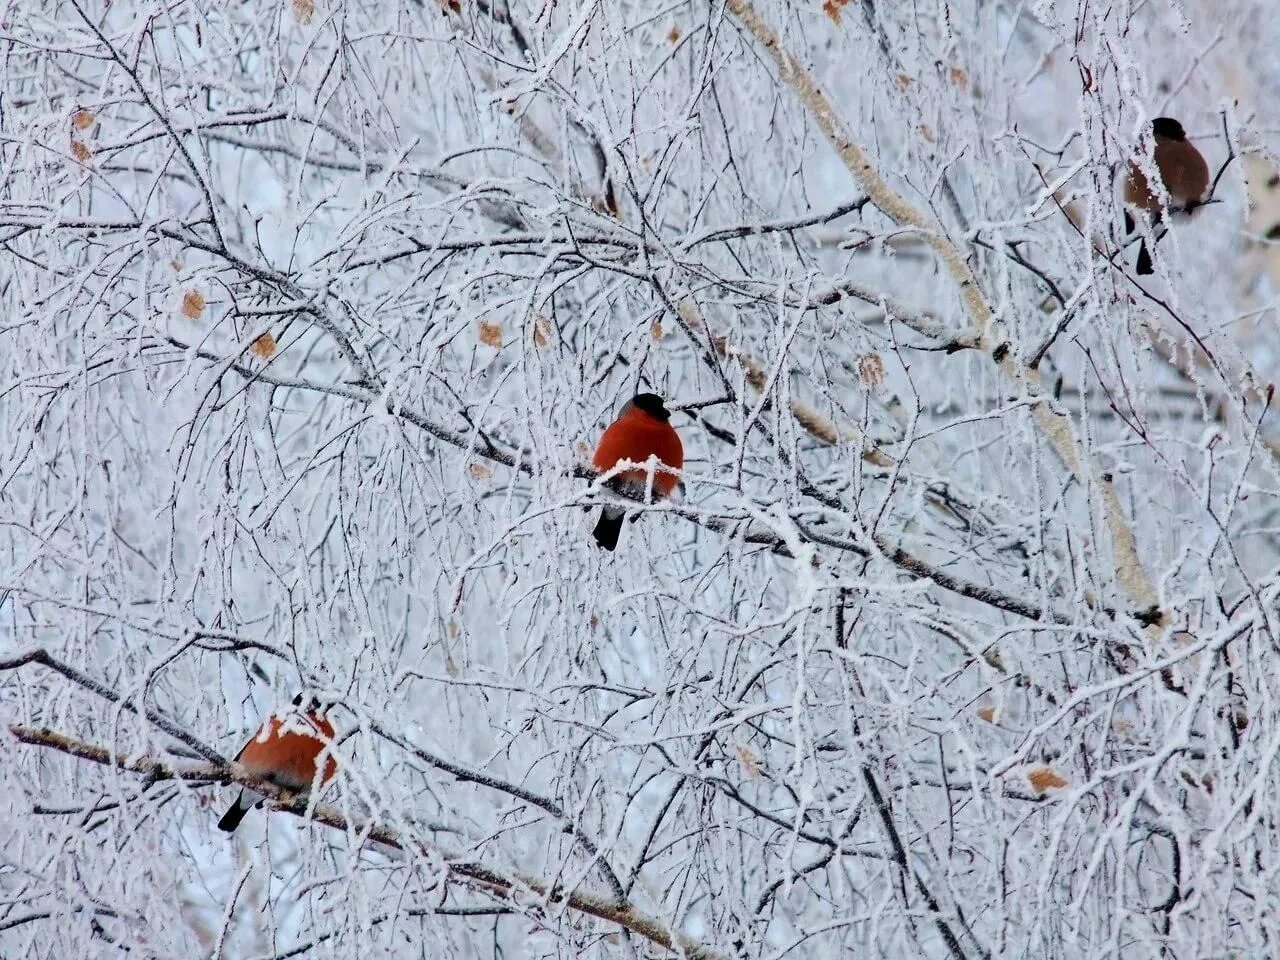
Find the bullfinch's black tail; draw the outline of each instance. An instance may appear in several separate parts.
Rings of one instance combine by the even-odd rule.
[[[1145,239],[1140,244],[1139,251],[1136,263],[1136,273],[1140,275],[1149,275],[1153,273],[1153,265]]]
[[[252,808],[252,804],[246,800],[244,793],[242,790],[236,800],[227,810],[218,823],[218,827],[223,831],[230,833],[235,831],[248,811]]]
[[[1140,275],[1149,275],[1153,273],[1153,265],[1149,250],[1145,239],[1141,239],[1139,246],[1139,251],[1136,263],[1136,273]],[[1136,222],[1127,209],[1124,213],[1124,222],[1126,235],[1132,235],[1136,229]]]
[[[600,518],[595,527],[593,533],[596,542],[603,548],[610,551],[615,550],[618,543],[625,515],[624,511],[615,507],[605,506],[602,510]]]

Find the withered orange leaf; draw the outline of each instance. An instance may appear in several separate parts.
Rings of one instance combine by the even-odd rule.
[[[826,14],[834,23],[839,24],[841,9],[848,4],[851,0],[824,0],[823,5],[823,9]]]
[[[1031,769],[1027,773],[1027,777],[1032,787],[1038,795],[1050,789],[1064,787],[1069,782],[1050,767],[1042,765]]]
[[[479,480],[488,478],[492,476],[492,472],[486,465],[479,463],[472,463],[469,467],[469,472],[472,477]]]
[[[308,24],[312,21],[315,11],[315,5],[313,0],[292,0],[292,7],[295,18],[301,24]]]
[[[275,354],[277,347],[277,343],[273,335],[268,331],[255,338],[251,346],[252,352],[262,359],[269,359]]]
[[[71,142],[71,151],[76,158],[82,162],[87,162],[91,158],[92,154],[87,145],[81,141],[73,139]]]
[[[491,347],[497,348],[501,348],[503,341],[503,337],[501,324],[495,322],[485,321],[480,321],[478,335],[481,342]]]
[[[987,706],[977,710],[977,716],[981,719],[988,722],[994,723],[995,711],[994,707]]]
[[[205,306],[205,299],[197,290],[188,290],[184,295],[182,299],[181,312],[187,317],[191,319],[197,319],[201,314]]]
[[[674,45],[680,40],[682,33],[678,25],[673,24],[667,34],[666,38],[669,43]]]
[[[660,341],[664,335],[664,329],[660,321],[655,320],[651,325],[650,330],[651,336],[654,341]]]
[[[73,122],[76,127],[81,130],[85,130],[92,126],[95,120],[95,114],[91,111],[87,109],[79,109],[73,116]]]

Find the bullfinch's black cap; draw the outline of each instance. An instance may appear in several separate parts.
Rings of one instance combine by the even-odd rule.
[[[1155,136],[1177,141],[1182,141],[1186,139],[1186,135],[1182,125],[1176,120],[1165,116],[1154,120],[1152,125]]]
[[[630,405],[661,421],[668,421],[671,415],[665,406],[662,398],[656,394],[648,393],[638,394],[630,401]]]

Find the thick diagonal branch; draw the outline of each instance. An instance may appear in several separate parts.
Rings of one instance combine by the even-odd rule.
[[[987,354],[1001,371],[1039,401],[1030,408],[1036,427],[1044,434],[1066,467],[1083,483],[1101,492],[1103,515],[1110,534],[1116,581],[1153,631],[1164,623],[1164,614],[1158,610],[1158,594],[1137,556],[1136,541],[1111,480],[1083,453],[1067,414],[1055,409],[1042,387],[1038,372],[1017,359],[1007,343],[999,342],[993,331],[992,312],[974,274],[956,246],[945,235],[939,225],[927,218],[887,183],[852,136],[829,98],[819,89],[812,75],[787,51],[776,31],[763,19],[748,0],[725,0],[727,9],[757,40],[775,63],[781,78],[790,86],[872,202],[884,214],[901,225],[914,228],[935,251],[958,285],[976,335],[972,345]]]

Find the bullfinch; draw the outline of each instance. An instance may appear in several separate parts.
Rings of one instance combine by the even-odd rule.
[[[309,698],[305,703],[302,693],[293,698],[291,710],[271,716],[237,754],[235,760],[247,768],[256,777],[270,781],[292,792],[303,792],[309,790],[315,778],[321,754],[334,737],[334,729],[317,699]],[[233,832],[250,809],[262,801],[262,796],[245,787],[218,823],[220,830]],[[328,782],[337,771],[334,756],[328,755],[320,780],[321,784]]]
[[[684,462],[683,446],[679,436],[670,423],[670,415],[661,397],[648,392],[637,395],[622,408],[617,419],[604,431],[593,458],[594,467],[603,474],[622,462],[629,461],[639,466],[619,471],[607,482],[610,487],[633,497],[643,498],[648,488],[650,472],[645,464],[652,455],[658,461],[652,472],[652,491],[655,499],[667,496],[678,486],[678,473]],[[595,541],[603,548],[612,551],[617,545],[625,514],[621,505],[605,504],[594,530]]]
[[[1203,155],[1186,138],[1185,130],[1177,120],[1163,117],[1154,120],[1152,126],[1155,145],[1153,158],[1170,201],[1169,213],[1190,213],[1204,201],[1209,181],[1209,170]],[[1153,223],[1159,223],[1164,214],[1160,199],[1152,189],[1145,175],[1136,163],[1130,163],[1124,194],[1126,206],[1134,207],[1151,217]],[[1144,238],[1140,244],[1136,273],[1144,275],[1153,273],[1152,261]],[[1135,228],[1133,216],[1126,208],[1125,215],[1126,233],[1132,233]]]

